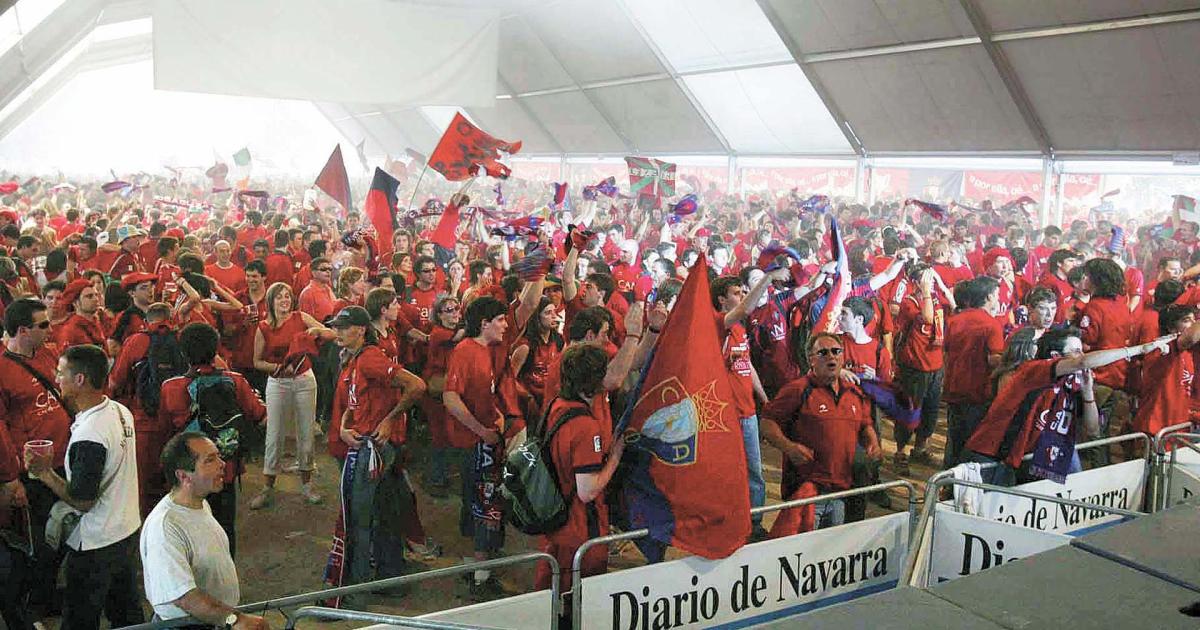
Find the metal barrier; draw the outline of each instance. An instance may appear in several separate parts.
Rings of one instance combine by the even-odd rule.
[[[1143,433],[1133,433],[1117,436],[1102,438],[1077,444],[1075,448],[1077,452],[1090,449],[1109,446],[1113,444],[1131,441],[1140,441],[1145,443],[1144,454],[1151,478],[1154,470],[1151,466],[1151,452],[1154,441],[1151,437]],[[953,469],[947,469],[934,474],[926,481],[927,487],[944,479],[953,477]],[[981,470],[985,470],[1001,465],[997,461],[988,463],[979,463]],[[1029,461],[1033,458],[1033,453],[1023,456],[1022,462]]]
[[[434,630],[497,630],[490,627],[414,618],[401,616],[314,606],[310,606],[297,609],[290,618],[286,630],[294,630],[296,622],[302,618],[313,618],[335,620],[361,621],[371,623],[382,623],[401,627]]]
[[[279,610],[289,619],[289,628],[294,625],[290,615],[282,608],[306,604],[331,598],[377,591],[426,580],[452,576],[529,562],[547,561],[551,568],[551,628],[553,629],[561,610],[561,600],[559,594],[559,577],[561,570],[556,559],[550,554],[542,552],[530,552],[512,556],[442,568],[365,583],[317,591],[238,606],[236,610],[240,612],[251,613]],[[190,616],[129,626],[125,630],[155,630],[197,624],[197,620]]]
[[[938,496],[942,487],[957,485],[1026,498],[1130,517],[1137,517],[1146,514],[1141,512],[1083,502],[1054,496],[1035,493],[1016,488],[979,483],[942,476],[927,485],[924,504],[919,525],[912,537],[913,544],[919,546],[930,523],[938,501]],[[906,559],[905,569],[900,578],[900,584],[910,584],[915,573],[919,554],[910,546],[910,552]]]
[[[1166,489],[1161,480],[1170,474],[1166,464],[1165,449],[1166,438],[1171,434],[1192,428],[1192,423],[1185,422],[1161,428],[1155,435],[1152,441],[1153,451],[1151,482],[1154,503],[1151,507],[1151,511],[1159,511],[1166,502]]]
[[[1193,442],[1200,441],[1200,434],[1176,432],[1165,435],[1162,446],[1165,448],[1174,442],[1178,442],[1183,446],[1200,454],[1200,449]],[[1160,507],[1168,507],[1165,503],[1169,500],[1174,470],[1177,462],[1177,449],[1170,449],[1169,463],[1164,467],[1163,476],[1165,480]]]
[[[910,519],[910,531],[916,517],[917,495],[915,487],[911,482],[902,479],[889,482],[801,499],[751,509],[751,515],[764,514],[785,509],[870,493],[899,487],[907,489]],[[604,536],[587,540],[579,547],[574,556],[572,566],[572,630],[582,630],[582,584],[581,567],[584,556],[592,547],[613,542],[638,539],[649,535],[649,529],[644,528],[636,530]]]

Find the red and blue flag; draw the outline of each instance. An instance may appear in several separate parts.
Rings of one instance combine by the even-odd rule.
[[[740,420],[732,404],[732,390],[722,353],[715,309],[711,302],[706,259],[701,255],[687,278],[632,400],[633,404],[620,421],[617,433],[628,440],[624,458],[631,467],[624,488],[631,528],[647,528],[651,534],[637,543],[649,562],[661,561],[667,545],[707,558],[725,558],[743,545],[750,530],[750,498],[744,472],[746,463]]]
[[[948,220],[950,216],[946,208],[938,204],[924,201],[913,198],[905,199],[905,205],[912,205],[917,207],[918,209],[932,217],[935,221],[944,222]]]

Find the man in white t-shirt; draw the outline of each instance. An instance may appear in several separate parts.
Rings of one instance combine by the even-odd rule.
[[[158,618],[169,619],[190,616],[206,624],[241,629],[270,628],[262,617],[240,613],[235,608],[241,595],[236,569],[229,549],[228,536],[214,517],[204,497],[221,491],[224,483],[224,464],[214,443],[201,433],[185,432],[171,438],[164,447],[162,457],[163,472],[172,485],[170,493],[159,502],[147,517],[141,534],[140,545],[146,595]]]
[[[134,423],[130,410],[104,395],[108,374],[108,359],[103,350],[96,345],[79,345],[67,349],[59,359],[55,377],[63,402],[75,415],[65,460],[66,480],[53,471],[51,456],[25,451],[27,469],[47,486],[62,501],[81,513],[78,525],[65,542],[67,549],[63,620],[63,628],[98,628],[103,613],[114,628],[140,623],[144,620],[136,584],[135,536],[140,525]]]

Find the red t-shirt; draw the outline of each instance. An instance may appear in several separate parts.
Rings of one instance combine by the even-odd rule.
[[[496,373],[493,367],[495,346],[484,347],[472,338],[465,338],[456,345],[449,357],[446,380],[445,391],[457,393],[474,418],[484,427],[502,430],[501,417],[496,395]]]
[[[1139,405],[1133,421],[1134,431],[1155,435],[1161,428],[1185,421],[1189,416],[1189,406],[1193,391],[1194,365],[1193,352],[1181,351],[1177,341],[1171,341],[1169,353],[1165,355],[1157,350],[1142,357],[1142,379],[1143,385],[1139,398]]]
[[[265,285],[269,287],[277,282],[282,282],[286,284],[290,287],[293,284],[294,274],[292,267],[292,259],[288,254],[279,250],[273,250],[266,258],[264,262],[266,269]]]
[[[861,430],[871,425],[871,403],[858,387],[842,382],[837,384],[840,392],[836,393],[828,386],[821,386],[811,381],[811,376],[804,376],[785,385],[762,411],[762,418],[777,423],[788,439],[801,444],[814,451],[814,460],[802,466],[795,466],[787,456],[783,460],[782,496],[790,496],[804,481],[810,481],[833,490],[847,490],[852,484],[851,469]]]
[[[1044,273],[1036,285],[1049,288],[1054,291],[1058,299],[1057,308],[1054,321],[1055,324],[1059,324],[1065,321],[1068,308],[1071,303],[1074,290],[1070,283],[1051,273]]]
[[[159,405],[159,426],[170,427],[177,431],[183,429],[191,419],[191,397],[187,389],[192,379],[187,376],[179,376],[164,381]],[[221,372],[232,380],[238,407],[250,423],[259,424],[266,418],[266,408],[244,376],[235,371],[225,370]],[[225,461],[225,483],[233,483],[238,473],[238,462]],[[195,368],[197,373],[202,375],[211,374],[217,371],[212,365],[202,365]]]
[[[228,350],[227,360],[232,367],[239,369],[253,369],[253,359],[255,338],[259,323],[267,319],[267,311],[265,298],[255,303],[244,290],[238,297],[244,306],[241,312],[222,312],[220,316],[222,323],[222,347]],[[225,330],[231,330],[226,335]]]
[[[989,457],[1003,457],[1004,461],[1014,468],[1019,467],[1022,459],[1035,445],[1040,432],[1035,430],[1034,424],[1037,414],[1049,406],[1049,400],[1040,406],[1035,402],[1028,413],[1021,417],[1016,416],[1028,396],[1033,395],[1053,394],[1053,387],[1058,379],[1054,376],[1054,367],[1060,359],[1028,360],[1018,367],[997,394],[985,416],[965,444],[968,449]],[[1014,429],[1007,452],[1001,452],[1011,425]]]
[[[422,290],[414,285],[411,290],[409,303],[415,307],[419,313],[419,322],[418,326],[422,331],[426,331],[430,330],[431,320],[433,308],[436,302],[439,292],[436,288],[437,285],[433,285],[428,289]]]
[[[333,424],[328,432],[328,444],[330,452],[334,457],[343,458],[347,455],[348,445],[340,439],[339,426],[344,412],[350,409],[351,417],[347,422],[346,428],[352,429],[363,435],[373,434],[380,422],[396,404],[398,390],[390,386],[397,367],[377,345],[366,345],[344,364],[336,381],[331,418]],[[389,440],[393,444],[404,444],[406,431],[402,416],[395,421]]]
[[[98,320],[94,318],[87,318],[73,312],[66,320],[54,327],[51,338],[61,351],[73,346],[77,345],[94,344],[106,350],[105,333]]]
[[[148,238],[139,245],[138,254],[147,269],[155,269],[159,258],[157,247],[160,238]]]
[[[130,273],[146,271],[144,265],[136,253],[131,253],[122,251],[116,257],[109,270],[109,276],[114,279],[119,279]]]
[[[724,314],[716,313],[715,317],[719,333],[722,339],[722,354],[730,377],[729,381],[732,393],[732,403],[738,418],[747,418],[756,414],[753,386],[753,366],[751,362],[750,349],[744,325],[740,322],[736,322],[726,328],[724,321]]]
[[[1093,297],[1082,307],[1077,324],[1081,333],[1081,339],[1087,351],[1128,347],[1132,332],[1132,316],[1128,309],[1128,303],[1124,295],[1116,298]],[[1096,383],[1116,389],[1124,389],[1129,361],[1121,360],[1096,369],[1095,374]]]
[[[69,439],[71,419],[55,398],[27,370],[7,356],[0,355],[0,391],[0,481],[11,481],[23,467],[23,446],[28,440],[44,439],[53,440],[54,466],[62,467]],[[49,347],[42,347],[35,351],[34,356],[23,360],[48,382],[53,383],[58,357]]]
[[[931,266],[938,275],[947,288],[953,289],[954,285],[961,281],[968,280],[974,278],[974,274],[968,266],[952,267],[946,264],[935,264]]]
[[[1004,348],[1003,328],[998,321],[981,308],[971,308],[950,316],[946,323],[946,342],[944,354],[945,374],[943,399],[950,403],[984,404],[991,400],[990,374],[992,370],[987,361],[988,355],[1001,354]]]
[[[569,419],[554,435],[549,445],[551,461],[554,465],[559,487],[563,497],[569,497],[568,517],[565,526],[545,536],[548,541],[561,545],[577,546],[587,539],[608,534],[608,515],[603,492],[589,504],[584,504],[578,497],[575,474],[600,473],[612,442],[611,428],[589,413]],[[552,405],[547,424],[547,431],[566,409],[573,407],[587,408],[582,402],[559,400]]]
[[[942,328],[944,324],[944,307],[935,300],[934,307],[934,321],[928,324],[922,320],[921,306],[915,296],[910,296],[902,302],[898,319],[898,327],[903,336],[897,354],[897,363],[918,370],[928,372],[939,370],[943,367],[943,343]]]
[[[864,373],[864,367],[870,367],[876,372],[876,380],[887,382],[893,381],[894,375],[894,367],[891,354],[885,346],[876,339],[871,339],[865,343],[859,343],[846,333],[841,335],[844,352],[844,364],[846,368],[860,375]]]
[[[787,338],[788,330],[786,314],[795,301],[794,292],[788,291],[777,293],[770,289],[772,293],[766,304],[755,309],[747,319],[747,333],[761,382],[768,394],[773,393],[789,381],[799,376],[798,369],[790,357]]]
[[[264,317],[257,327],[264,337],[262,360],[270,363],[281,364],[285,363],[289,348],[294,338],[300,334],[305,334],[307,326],[300,311],[294,311],[277,327],[272,327],[268,319]],[[311,369],[311,361],[303,361],[296,375],[305,373]]]
[[[247,290],[245,274],[244,270],[240,267],[231,263],[228,268],[221,268],[218,264],[213,264],[205,265],[205,273],[236,295],[238,295]]]
[[[559,364],[558,360],[562,351],[556,343],[551,341],[546,343],[540,343],[536,351],[530,352],[526,359],[526,363],[519,374],[519,379],[540,406],[546,401],[546,386],[551,368]],[[531,346],[527,339],[522,338],[515,346]],[[553,391],[551,398],[559,392]]]
[[[252,226],[243,229],[238,233],[237,244],[247,250],[252,250],[254,242],[259,239],[266,239],[270,234],[266,228],[262,226]]]
[[[176,295],[179,291],[178,280],[181,274],[181,270],[179,266],[166,262],[165,260],[159,259],[156,264],[155,273],[158,278],[155,287],[155,291],[159,297],[159,300],[168,303],[174,303]],[[201,298],[207,298],[210,296],[205,295]]]
[[[299,293],[298,304],[299,310],[310,315],[319,322],[326,322],[334,313],[335,298],[332,289],[328,286],[311,282]]]

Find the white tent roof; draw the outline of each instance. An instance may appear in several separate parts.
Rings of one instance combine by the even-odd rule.
[[[864,155],[957,154],[1048,156],[1151,156],[1200,149],[1200,119],[1192,113],[1200,97],[1200,0],[504,0],[495,107],[466,109],[464,113],[497,137],[524,141],[524,154],[582,156],[649,154],[844,156]],[[13,131],[81,73],[151,58],[152,3],[148,0],[19,0],[0,14],[0,149]],[[352,144],[365,139],[369,155],[431,149],[454,108],[315,103],[316,109]],[[496,6],[496,0],[458,0],[457,4]]]

